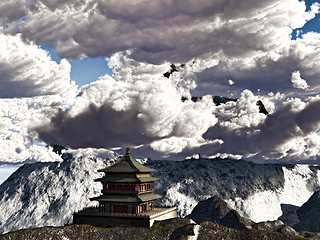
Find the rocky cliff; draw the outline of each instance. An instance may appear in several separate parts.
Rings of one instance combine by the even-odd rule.
[[[300,221],[301,222],[297,224],[293,227],[299,231],[301,231],[320,232],[320,191],[316,191],[309,199],[309,200],[305,203],[297,210],[297,214]]]

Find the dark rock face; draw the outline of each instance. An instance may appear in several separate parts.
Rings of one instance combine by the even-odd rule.
[[[216,196],[203,201],[200,201],[197,206],[193,209],[192,213],[187,217],[193,219],[196,223],[200,223],[205,220],[211,221],[225,226],[237,229],[250,229],[252,224],[255,223],[250,220],[242,217],[238,213],[238,212],[231,208],[229,206],[223,199],[216,195]]]
[[[309,199],[306,203],[305,203],[297,210],[297,214],[300,221],[300,223],[295,225],[294,228],[299,231],[301,231],[320,232],[320,190],[315,192],[314,193]]]
[[[299,207],[294,205],[288,204],[281,204],[281,209],[283,213],[278,219],[279,220],[280,220],[287,225],[291,226],[292,228],[295,224],[299,223],[299,220],[296,212],[299,208]]]
[[[259,112],[265,114],[266,115],[270,114],[269,113],[266,109],[264,105],[260,99],[259,102],[258,100],[256,104],[259,108]]]
[[[238,100],[236,99],[232,99],[220,96],[213,96],[213,101],[215,104],[217,106],[221,104],[224,104],[230,101],[235,102]]]

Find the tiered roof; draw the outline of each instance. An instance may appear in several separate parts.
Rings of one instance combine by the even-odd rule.
[[[113,165],[103,169],[98,170],[99,172],[112,173],[148,173],[155,172],[155,169],[150,168],[140,163],[130,156],[130,148],[127,148],[126,151],[126,155],[119,161]]]
[[[155,172],[155,170],[140,163],[130,156],[130,150],[128,147],[127,150],[126,155],[119,161],[113,165],[97,171],[104,172],[106,176],[102,178],[94,180],[96,181],[114,183],[143,183],[152,182],[158,180],[158,179],[149,175],[150,172]]]

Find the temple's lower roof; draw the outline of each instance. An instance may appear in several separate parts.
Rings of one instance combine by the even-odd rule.
[[[148,177],[104,177],[99,179],[95,179],[95,181],[110,183],[143,183],[152,182],[158,180],[158,178],[150,177],[150,176]]]
[[[139,203],[146,202],[154,200],[161,198],[161,196],[153,193],[151,194],[145,194],[138,196],[129,196],[125,195],[121,196],[117,195],[112,195],[104,196],[104,195],[92,198],[90,199],[92,200],[108,202],[130,203]]]

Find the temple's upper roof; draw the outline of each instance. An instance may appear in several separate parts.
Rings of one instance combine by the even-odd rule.
[[[150,168],[142,164],[141,164],[133,158],[131,157],[130,152],[130,148],[127,148],[127,150],[126,154],[121,160],[117,162],[113,165],[103,169],[98,170],[99,172],[112,173],[148,173],[153,172],[156,170],[151,168]]]

